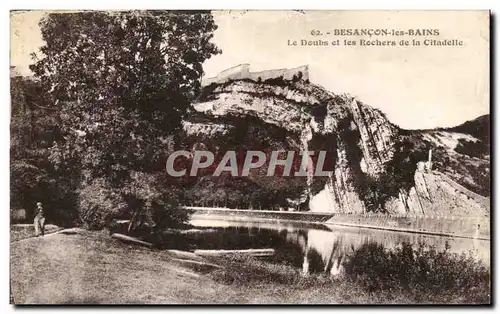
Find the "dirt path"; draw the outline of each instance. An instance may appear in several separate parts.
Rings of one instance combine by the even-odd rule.
[[[9,226],[11,231],[10,234],[10,242],[22,241],[23,240],[35,237],[35,230],[33,224],[13,224]],[[45,225],[45,236],[47,236],[63,229],[61,227],[51,224]]]
[[[294,302],[289,298],[294,298],[293,294],[271,295],[261,288],[245,288],[238,286],[230,286],[217,283],[208,276],[183,267],[178,263],[165,251],[154,251],[139,247],[125,244],[112,239],[108,235],[101,233],[83,232],[85,233],[68,235],[58,233],[47,237],[32,238],[11,243],[11,285],[13,300],[16,304],[79,304],[91,303],[107,304],[118,303],[122,304],[147,303],[255,303]]]
[[[49,237],[31,238],[11,244],[11,276],[13,299],[16,304],[47,303],[160,303],[213,302],[213,293],[226,288],[216,285],[205,279],[201,285],[200,279],[189,270],[180,268],[169,262],[162,252],[154,252],[117,242],[96,234],[88,233],[84,235],[73,235],[55,234]]]

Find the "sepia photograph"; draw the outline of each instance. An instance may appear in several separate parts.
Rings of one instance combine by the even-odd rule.
[[[10,10],[10,303],[14,305],[151,304],[296,304],[365,305],[492,304],[491,250],[490,11],[341,10],[76,10],[72,11]]]

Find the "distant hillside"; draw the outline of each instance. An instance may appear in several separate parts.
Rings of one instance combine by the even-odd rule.
[[[469,134],[482,141],[489,144],[490,138],[490,118],[489,114],[478,117],[475,119],[467,121],[460,125],[450,128],[444,130],[455,132]]]
[[[431,148],[433,149],[433,160],[435,168],[450,176],[454,180],[470,190],[483,196],[490,197],[490,120],[489,115],[484,115],[451,128],[441,128],[429,130],[406,130],[400,134],[404,136],[423,152]]]

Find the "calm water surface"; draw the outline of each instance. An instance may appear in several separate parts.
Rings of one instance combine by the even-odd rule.
[[[183,244],[178,248],[191,250],[198,249],[242,249],[271,248],[275,249],[275,254],[270,261],[294,266],[301,269],[307,273],[328,272],[334,274],[340,272],[342,263],[347,253],[358,248],[365,243],[374,241],[382,244],[387,248],[394,248],[403,242],[418,243],[422,242],[440,248],[444,248],[447,241],[451,247],[450,251],[457,253],[469,253],[483,261],[486,265],[490,265],[490,241],[433,236],[398,232],[393,232],[318,224],[307,224],[291,222],[284,222],[279,220],[261,221],[226,220],[219,217],[210,218],[194,215],[190,223],[204,232],[183,235],[183,241],[174,241]],[[170,243],[170,247],[177,246]]]

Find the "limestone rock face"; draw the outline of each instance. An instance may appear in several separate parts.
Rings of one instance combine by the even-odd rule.
[[[337,162],[333,173],[329,178],[324,190],[319,193],[312,198],[309,205],[311,211],[316,212],[356,213],[361,213],[366,212],[366,206],[360,198],[360,196],[354,184],[352,169],[350,169],[345,148],[341,147],[337,151]]]
[[[294,142],[303,151],[327,150],[333,157],[333,168],[322,190],[307,190],[310,210],[316,212],[363,213],[368,211],[365,198],[362,192],[364,182],[368,179],[375,181],[385,173],[388,164],[393,160],[397,143],[400,139],[401,129],[390,123],[380,110],[369,107],[353,97],[344,94],[338,95],[328,91],[320,86],[303,81],[259,82],[248,80],[236,80],[208,86],[201,97],[193,106],[196,112],[203,116],[204,122],[186,121],[184,125],[185,132],[204,135],[224,134],[228,128],[239,126],[225,125],[228,118],[250,116],[258,119],[266,124],[278,127],[297,135],[296,138],[287,138],[283,140]],[[484,206],[478,207],[475,200],[454,194],[450,185],[439,175],[432,173],[426,173],[417,170],[414,177],[414,186],[408,191],[403,191],[386,202],[387,211],[391,213],[408,213],[422,215],[434,212],[451,212],[458,207],[465,213],[474,213],[485,210]],[[317,178],[308,176],[308,185],[312,185]]]
[[[306,106],[318,104],[320,101],[306,90],[294,89],[288,86],[275,86],[263,84],[252,83],[245,81],[234,81],[233,83],[218,85],[212,93],[213,99],[208,100],[195,104],[194,107],[197,111],[217,117],[222,117],[231,114],[240,114],[257,116],[265,122],[276,125],[281,126],[285,123],[286,129],[300,132],[307,121],[311,119],[311,115],[304,110]],[[303,87],[307,87],[304,83]]]
[[[362,212],[367,211],[356,189],[356,176],[360,173],[375,176],[382,172],[386,163],[392,158],[394,141],[397,130],[384,116],[380,111],[367,106],[348,95],[336,95],[316,85],[303,82],[298,82],[275,85],[238,80],[233,82],[217,85],[207,97],[194,105],[195,111],[219,120],[230,115],[249,115],[257,117],[266,123],[278,126],[299,134],[301,150],[315,150],[307,144],[317,135],[322,135],[334,145],[333,152],[336,158],[333,172],[329,178],[324,190],[317,195],[311,195],[310,209],[313,211]],[[196,133],[203,132],[207,134],[223,132],[224,128],[220,123],[204,124],[187,122],[184,126],[187,132]],[[351,157],[354,153],[359,160],[353,164]],[[310,177],[309,184],[315,179]]]
[[[394,143],[395,132],[394,128],[387,120],[380,111],[371,108],[360,104],[355,99],[351,103],[351,109],[353,118],[360,132],[360,140],[359,144],[363,151],[363,155],[366,156],[363,160],[366,165],[366,171],[375,174],[384,170],[383,165],[393,157],[393,151],[392,147]]]
[[[490,217],[490,210],[489,199],[476,194],[459,185],[442,173],[438,171],[429,171],[420,165],[415,173],[414,178],[415,185],[411,188],[409,192],[400,191],[399,198],[397,202],[391,202],[387,209],[390,213],[399,214],[408,214],[414,216],[447,216],[445,217],[461,216]]]

